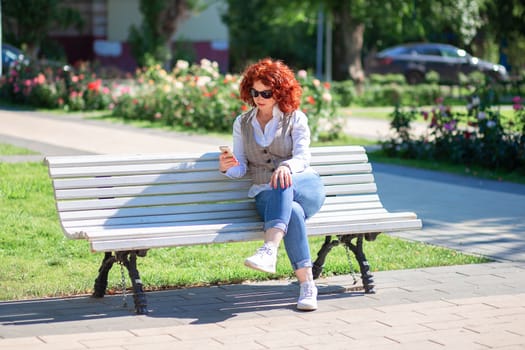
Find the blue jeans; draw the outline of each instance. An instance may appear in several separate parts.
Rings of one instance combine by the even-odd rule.
[[[284,231],[284,242],[288,257],[294,270],[313,266],[311,258],[309,244],[306,232],[305,220],[317,213],[323,204],[325,199],[325,193],[323,184],[318,174],[311,172],[304,172],[292,174],[292,181],[293,185],[283,190],[279,185],[277,189],[265,190],[256,195],[255,199],[257,211],[264,220],[264,230],[271,228],[277,228]]]

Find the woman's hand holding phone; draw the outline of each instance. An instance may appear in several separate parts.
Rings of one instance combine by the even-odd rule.
[[[221,152],[219,159],[219,170],[223,173],[224,173],[231,167],[238,165],[238,162],[229,146],[219,146],[219,148]]]

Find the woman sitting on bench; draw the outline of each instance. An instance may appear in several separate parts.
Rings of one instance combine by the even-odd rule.
[[[257,210],[264,222],[264,245],[252,256],[245,260],[245,266],[264,272],[275,273],[277,252],[280,242],[284,240],[286,251],[300,285],[300,294],[297,305],[298,310],[317,310],[317,289],[313,280],[310,250],[305,227],[305,219],[319,211],[325,199],[324,187],[318,174],[309,166],[310,158],[310,132],[306,115],[298,109],[302,90],[291,69],[282,62],[266,58],[248,67],[244,72],[240,87],[240,95],[242,100],[252,106],[251,110],[238,116],[233,125],[233,153],[223,152],[220,157],[220,171],[230,178],[240,178],[250,171],[253,182],[248,195],[255,199]]]

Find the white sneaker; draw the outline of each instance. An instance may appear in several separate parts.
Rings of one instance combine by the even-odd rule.
[[[262,247],[258,249],[254,255],[246,259],[244,263],[247,267],[264,272],[271,273],[275,273],[276,271],[277,252],[277,248],[272,245],[265,243]]]
[[[301,283],[300,288],[300,295],[297,304],[297,309],[305,311],[311,311],[316,310],[318,306],[317,303],[317,298],[318,290],[313,281],[309,281]]]

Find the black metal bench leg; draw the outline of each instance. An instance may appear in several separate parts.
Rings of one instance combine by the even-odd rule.
[[[339,245],[339,240],[333,240],[332,242],[331,236],[326,236],[325,241],[317,254],[317,258],[313,264],[312,270],[313,274],[313,278],[316,279],[320,276],[324,268],[325,261],[328,254],[335,246]]]
[[[375,294],[375,286],[372,273],[370,271],[370,267],[363,250],[363,240],[364,234],[360,234],[357,238],[355,246],[351,241],[353,237],[348,235],[341,237],[341,241],[345,243],[348,248],[353,252],[358,262],[360,268],[361,276],[365,293],[371,294]]]
[[[143,285],[139,275],[136,262],[137,258],[137,252],[133,251],[131,252],[126,252],[120,253],[119,259],[124,265],[127,269],[132,283],[133,290],[133,294],[135,309],[136,314],[148,314],[146,297],[143,289]],[[129,253],[129,259],[127,258]]]
[[[98,276],[95,281],[94,287],[94,291],[91,297],[100,298],[104,297],[107,288],[108,280],[108,274],[116,260],[115,256],[113,256],[111,252],[106,252],[103,259],[102,263],[100,267]]]

